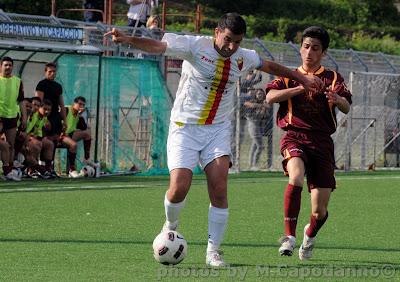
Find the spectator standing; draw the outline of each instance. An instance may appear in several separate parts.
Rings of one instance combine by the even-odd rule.
[[[17,171],[13,170],[14,148],[17,131],[18,115],[21,114],[21,121],[20,128],[25,131],[27,118],[25,108],[23,104],[24,94],[23,85],[21,79],[12,74],[14,61],[9,57],[3,57],[0,62],[1,67],[0,72],[0,117],[2,124],[2,133],[4,133],[4,139],[8,143],[9,154],[8,159],[3,157],[3,160],[7,160],[8,164],[3,162],[3,172],[7,179],[19,181],[20,179]],[[4,148],[1,152],[5,152]]]
[[[146,26],[147,28],[152,30],[155,29],[159,29],[160,19],[158,15],[153,15],[149,17],[147,21]]]
[[[65,131],[67,122],[63,96],[62,94],[63,92],[61,84],[55,81],[56,75],[57,67],[55,63],[50,62],[45,65],[45,78],[39,82],[36,87],[35,96],[39,97],[42,101],[47,100],[51,101],[52,107],[51,112],[47,118],[50,123],[50,129],[45,131],[45,135],[54,142],[56,148],[58,141],[59,137],[63,131]],[[52,165],[47,163],[46,165],[48,169]],[[52,161],[54,161],[54,155],[55,151],[54,149]],[[51,173],[55,174],[54,169]]]
[[[248,131],[252,142],[250,147],[249,156],[249,166],[252,171],[257,169],[256,165],[258,161],[262,151],[264,147],[262,141],[264,129],[265,119],[267,118],[268,110],[270,107],[266,101],[266,97],[265,93],[263,89],[256,89],[249,92],[251,93],[247,99],[244,103],[245,111],[245,116],[247,121],[248,127]]]
[[[236,103],[239,108],[239,129],[237,126],[236,116],[234,116],[232,126],[233,130],[232,131],[233,136],[232,137],[232,153],[233,159],[232,159],[234,166],[235,164],[236,157],[237,151],[241,148],[237,148],[236,139],[236,131],[239,130],[239,146],[241,145],[243,140],[246,121],[245,112],[244,102],[249,96],[253,86],[258,83],[262,81],[262,73],[256,70],[256,71],[251,70],[247,74],[245,78],[241,81],[240,86],[240,90],[239,101]]]
[[[149,16],[150,12],[150,4],[149,0],[128,0],[126,1],[130,6],[127,14],[128,20],[128,26],[133,27],[145,27],[146,25],[147,17]]]

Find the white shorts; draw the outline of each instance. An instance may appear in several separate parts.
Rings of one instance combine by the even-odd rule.
[[[185,168],[193,170],[199,163],[202,169],[215,159],[226,155],[231,156],[231,121],[227,121],[222,123],[208,125],[186,124],[181,126],[173,122],[170,123],[167,147],[167,154],[169,171],[178,168]]]

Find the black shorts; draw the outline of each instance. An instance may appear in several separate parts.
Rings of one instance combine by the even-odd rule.
[[[2,118],[0,119],[3,124],[3,133],[6,130],[13,129],[11,128],[16,128],[17,126],[18,118],[16,117],[14,118]]]
[[[48,121],[50,122],[51,128],[50,130],[45,130],[46,135],[49,136],[57,135],[61,134],[62,130],[62,119],[60,115],[53,115],[48,117]]]

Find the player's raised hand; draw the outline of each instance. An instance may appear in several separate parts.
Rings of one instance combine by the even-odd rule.
[[[111,35],[112,37],[112,41],[116,43],[121,43],[126,41],[126,35],[121,31],[115,28],[114,28],[110,31],[109,31],[103,35],[105,37]]]
[[[324,84],[322,80],[318,77],[314,75],[310,74],[311,75],[305,75],[305,81],[303,82],[303,86],[305,90],[306,93],[313,97],[319,94],[319,93],[323,93],[324,88]]]
[[[337,90],[338,87],[335,87],[335,89],[332,89],[332,86],[328,86],[330,87],[327,87],[324,93],[326,96],[329,105],[333,105],[337,104],[338,100],[338,96],[336,92],[337,92],[338,88]]]

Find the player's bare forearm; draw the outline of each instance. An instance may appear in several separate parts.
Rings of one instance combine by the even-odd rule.
[[[24,120],[28,119],[27,118],[26,106],[25,106],[24,102],[20,102],[19,105],[20,110],[21,114],[21,118]]]
[[[290,79],[295,80],[302,84],[306,81],[305,80],[304,75],[303,75],[277,63],[270,61],[264,61],[261,70],[268,73],[278,76],[285,77]]]
[[[347,100],[346,98],[339,96],[338,97],[336,101],[336,105],[340,111],[346,114],[350,111],[350,104]]]
[[[26,107],[23,101],[19,103],[19,105],[21,116],[21,126],[24,131],[26,129],[27,115]]]
[[[303,85],[307,93],[317,93],[321,88],[323,84],[321,80],[317,77],[312,75],[304,75],[296,71],[291,70],[284,66],[274,62],[264,60],[261,69],[263,71],[275,75],[288,78],[296,81]]]
[[[114,28],[112,30],[104,34],[104,36],[108,36],[111,35],[112,37],[112,41],[116,43],[125,43],[133,45],[136,48],[152,54],[161,54],[165,52],[167,47],[167,43],[158,40],[147,38],[142,37],[128,36],[126,35],[121,31]]]
[[[266,99],[268,104],[270,104],[282,102],[287,100],[292,97],[297,95],[302,94],[305,92],[304,88],[301,86],[296,86],[298,87],[284,89],[280,90],[272,89],[267,93]]]
[[[132,45],[136,48],[152,54],[161,54],[165,52],[166,50],[167,44],[164,42],[148,38],[138,37],[129,36],[128,38],[127,36],[127,43]]]

